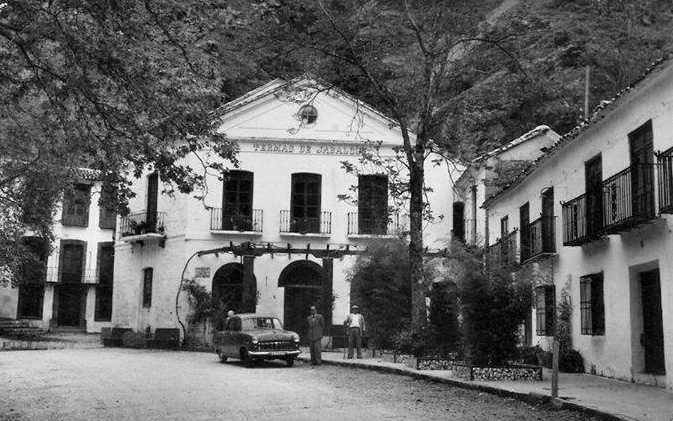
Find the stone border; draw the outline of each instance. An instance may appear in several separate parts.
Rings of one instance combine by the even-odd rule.
[[[417,359],[416,370],[451,370],[455,376],[468,380],[522,380],[539,381],[543,380],[543,371],[541,366],[519,364],[519,365],[496,366],[474,365],[461,361],[456,361],[433,357],[422,357]]]

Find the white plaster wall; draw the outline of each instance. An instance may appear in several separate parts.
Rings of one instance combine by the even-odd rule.
[[[87,242],[85,270],[86,282],[95,283],[97,272],[98,243],[114,241],[113,229],[103,229],[99,227],[100,210],[98,204],[101,188],[101,183],[97,182],[92,184],[89,211],[88,227],[63,226],[60,222],[62,217],[62,207],[57,206],[53,231],[55,239],[52,245],[54,249],[48,259],[47,265],[48,275],[48,281],[54,282],[57,277],[60,240],[78,240]],[[0,317],[17,318],[18,288],[1,288],[0,293]],[[85,315],[87,332],[99,332],[102,327],[109,326],[111,322],[94,322],[95,300],[95,287],[93,283],[87,292]],[[47,283],[43,299],[42,320],[34,320],[30,323],[40,327],[44,330],[48,330],[53,316],[53,283]]]
[[[602,154],[603,180],[630,166],[628,134],[652,118],[655,151],[669,149],[673,144],[673,71],[669,69],[646,82],[637,94],[625,100],[619,108],[588,129],[529,176],[527,180],[493,203],[488,210],[492,239],[499,237],[499,219],[509,214],[510,228],[519,227],[518,208],[526,202],[530,202],[531,220],[539,213],[541,201],[540,194],[545,187],[553,186],[555,195],[556,235],[558,257],[554,259],[553,281],[557,286],[557,299],[566,282],[570,286],[573,308],[573,346],[583,354],[586,368],[602,375],[628,380],[647,381],[641,373],[644,369],[643,350],[638,340],[642,327],[642,317],[637,273],[658,267],[661,275],[661,282],[666,370],[668,374],[665,381],[669,388],[673,388],[673,266],[670,258],[673,254],[673,219],[668,215],[659,216],[653,223],[618,235],[612,235],[579,247],[562,247],[562,233],[561,202],[570,200],[585,192],[584,163],[598,153]],[[604,271],[605,336],[580,335],[579,277]],[[536,342],[547,345],[548,338],[535,338]]]

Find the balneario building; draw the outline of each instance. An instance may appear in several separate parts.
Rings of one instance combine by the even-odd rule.
[[[395,164],[394,148],[402,145],[401,132],[393,121],[365,104],[334,88],[328,88],[308,76],[289,81],[273,81],[224,106],[220,113],[218,130],[239,144],[238,167],[230,167],[224,179],[213,173],[207,177],[208,191],[203,201],[181,194],[170,197],[161,193],[162,181],[150,170],[134,186],[137,197],[130,203],[131,215],[121,219],[115,251],[113,325],[148,333],[158,328],[179,328],[192,312],[187,295],[180,287],[188,279],[204,286],[227,310],[269,313],[279,316],[287,328],[305,333],[304,322],[311,304],[316,304],[337,336],[350,307],[350,287],[346,275],[357,257],[371,242],[403,234],[407,228],[407,208],[393,197],[391,171],[375,161],[393,159],[390,163],[398,170],[404,166]],[[435,222],[428,224],[424,234],[427,246],[436,249],[446,247],[451,228],[450,219],[436,217],[451,208],[452,197],[449,168],[446,162],[429,157],[426,169],[427,196],[435,214]],[[364,149],[375,155],[375,160],[363,159]],[[187,165],[200,166],[195,156]]]

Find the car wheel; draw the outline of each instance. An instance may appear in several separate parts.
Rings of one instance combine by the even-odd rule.
[[[224,363],[226,362],[228,357],[223,354],[221,350],[218,349],[217,352],[218,356],[220,360],[220,362]]]
[[[287,366],[289,367],[293,367],[294,365],[295,360],[294,358],[290,358],[286,360]]]
[[[254,366],[255,361],[250,356],[245,348],[241,348],[240,353],[240,360],[244,363],[246,367],[250,368],[250,367]]]

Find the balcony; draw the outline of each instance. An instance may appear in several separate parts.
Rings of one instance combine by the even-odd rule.
[[[563,204],[563,245],[568,246],[577,246],[595,240],[600,236],[612,234],[631,229],[655,218],[654,191],[654,164],[635,164],[614,175],[603,182],[600,190],[582,195]]]
[[[320,212],[318,217],[292,217],[292,216],[289,210],[280,210],[280,234],[310,234],[322,236],[327,236],[331,234],[331,212]]]
[[[521,262],[532,260],[541,257],[551,255],[555,253],[555,218],[552,216],[542,216],[528,225],[528,242],[527,247],[521,244]]]
[[[658,166],[658,182],[659,204],[659,213],[673,213],[673,147],[663,152],[657,154]]]
[[[517,243],[516,241],[518,230],[515,230],[507,234],[502,238],[496,241],[496,243],[488,247],[487,255],[488,261],[506,267],[514,267],[517,263]]]
[[[215,233],[224,231],[228,233],[234,233],[238,232],[243,233],[250,233],[261,234],[263,229],[263,211],[259,209],[254,209],[250,215],[230,214],[225,214],[223,208],[210,208],[210,230]]]
[[[164,231],[164,226],[165,212],[141,212],[126,216],[121,218],[120,225],[120,239],[127,242],[138,243],[143,246],[146,241],[159,241],[163,248],[165,238]]]
[[[395,236],[401,234],[400,222],[400,218],[398,213],[391,214],[381,218],[361,218],[357,212],[349,212],[347,216],[348,218],[348,228],[347,232],[348,236]]]
[[[603,233],[608,234],[613,234],[636,226],[655,218],[654,193],[654,164],[635,164],[614,175],[603,182],[603,213],[604,220]]]

